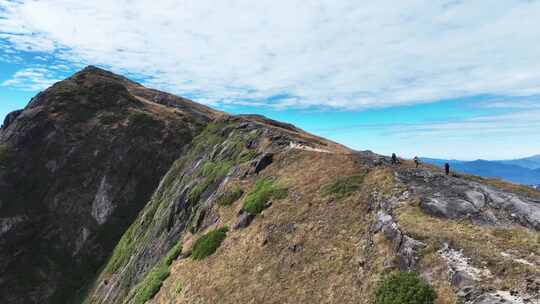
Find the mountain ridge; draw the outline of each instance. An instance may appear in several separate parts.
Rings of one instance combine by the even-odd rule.
[[[9,304],[44,303],[136,303],[370,303],[379,282],[392,272],[415,272],[430,284],[438,295],[437,304],[458,302],[515,304],[534,298],[540,272],[540,236],[540,192],[527,187],[470,176],[446,176],[440,169],[427,165],[416,168],[410,160],[394,166],[390,158],[365,151],[355,151],[287,124],[256,115],[230,115],[170,94],[146,88],[123,77],[90,66],[37,95],[23,111],[12,115],[0,132],[0,302]],[[201,240],[217,231],[223,236],[205,255],[192,255]]]
[[[525,168],[536,170],[540,169],[540,153],[539,155],[535,155],[527,157],[517,159],[509,160],[502,160],[498,162],[501,162],[507,164],[511,164],[519,166]]]
[[[532,157],[514,160],[498,161],[497,160],[491,161],[478,159],[473,161],[448,160],[444,159],[426,158],[420,158],[425,162],[439,166],[443,166],[445,163],[449,163],[454,171],[494,178],[498,178],[521,184],[530,185],[540,184],[540,169],[536,168],[535,156]]]

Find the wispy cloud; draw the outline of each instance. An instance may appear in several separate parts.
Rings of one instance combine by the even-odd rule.
[[[482,94],[517,96],[540,94],[540,25],[540,2],[515,0],[503,1],[446,1],[424,0],[394,1],[386,0],[374,2],[349,0],[337,1],[264,0],[198,1],[147,0],[117,1],[100,0],[83,2],[66,0],[34,1],[29,0],[13,1],[0,0],[0,37],[16,49],[55,53],[57,57],[82,65],[89,63],[103,65],[119,72],[128,71],[148,76],[147,83],[182,94],[190,94],[207,103],[268,104],[267,97],[283,95],[289,97],[272,101],[271,105],[277,107],[325,107],[358,109],[428,102],[444,98]]]
[[[521,98],[513,100],[494,100],[480,105],[486,108],[497,109],[527,110],[534,109],[540,109],[540,97],[535,96],[532,98]]]
[[[428,136],[438,136],[446,138],[458,136],[464,138],[477,138],[480,136],[488,136],[497,135],[506,137],[507,134],[528,133],[532,130],[540,130],[540,110],[534,110],[536,111],[519,112],[508,114],[484,116],[455,121],[406,125],[398,125],[392,126],[390,132],[395,134],[407,136],[411,134],[418,137]]]
[[[424,121],[411,123],[377,123],[355,124],[333,128],[322,128],[310,130],[357,149],[370,149],[388,155],[395,152],[402,156],[411,157],[418,155],[442,158],[471,159],[509,159],[523,157],[538,154],[540,143],[540,119],[540,109],[531,110],[519,111],[503,114],[484,115],[472,118],[450,119],[428,122]]]
[[[446,120],[430,122],[403,123],[399,122],[395,123],[370,123],[349,125],[337,127],[312,129],[312,131],[328,135],[336,133],[356,132],[360,130],[367,131],[365,130],[378,131],[385,135],[412,136],[422,137],[427,135],[432,136],[450,137],[455,136],[471,138],[493,134],[513,134],[521,132],[529,133],[532,130],[540,130],[540,110],[532,109],[527,107],[528,111],[519,111],[506,114],[488,115],[465,119]],[[536,104],[529,106],[539,108]]]
[[[54,83],[60,80],[56,74],[49,69],[43,68],[26,68],[15,73],[12,78],[1,83],[0,84],[2,86],[7,86],[16,88],[20,90],[27,91],[39,91],[44,89],[48,87]]]

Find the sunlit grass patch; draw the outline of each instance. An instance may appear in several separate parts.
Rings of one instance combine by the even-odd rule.
[[[223,241],[226,237],[228,231],[228,227],[223,227],[218,229],[213,230],[202,236],[197,240],[193,246],[192,253],[191,257],[195,260],[201,260],[213,254],[219,247]]]
[[[288,189],[277,184],[277,182],[273,180],[269,179],[260,179],[254,186],[250,192],[245,199],[242,209],[247,212],[254,214],[259,214],[266,208],[269,201],[275,199],[282,199],[286,197],[288,193]]]

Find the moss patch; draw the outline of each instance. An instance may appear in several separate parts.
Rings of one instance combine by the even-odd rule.
[[[229,206],[231,205],[239,199],[240,199],[244,192],[240,187],[236,187],[234,188],[229,190],[222,194],[217,200],[218,205],[223,206]]]
[[[254,150],[244,150],[238,157],[238,161],[239,163],[243,163],[251,160],[255,158],[257,154],[258,153]]]
[[[182,246],[181,242],[178,242],[176,245],[171,248],[165,258],[164,263],[168,266],[170,266],[174,260],[176,260],[180,254],[182,250]]]
[[[173,261],[178,257],[181,252],[181,242],[179,242],[174,246],[172,247],[164,258],[156,265],[152,269],[139,284],[135,292],[134,299],[134,304],[143,304],[147,301],[154,297],[154,296],[160,289],[162,285],[164,280],[170,275],[170,270],[169,268]]]
[[[225,161],[221,161],[215,162],[209,161],[204,164],[201,170],[201,175],[205,177],[209,178],[213,180],[218,179],[216,178],[221,177],[225,176],[232,166],[231,162]]]
[[[228,231],[228,227],[223,227],[209,232],[201,237],[194,243],[192,251],[192,258],[195,260],[201,260],[213,254],[219,247],[225,238]]]
[[[170,275],[169,267],[164,263],[160,263],[153,268],[146,276],[143,281],[139,284],[136,292],[134,298],[134,304],[143,304],[147,301],[151,299],[160,289],[164,280]]]
[[[426,282],[413,273],[398,272],[390,275],[382,281],[375,294],[375,304],[433,304],[437,296],[433,288]]]
[[[114,249],[105,269],[105,273],[112,273],[117,271],[120,267],[124,265],[131,255],[134,249],[133,238],[133,233],[137,227],[134,223],[124,234]]]
[[[226,176],[228,172],[232,167],[231,163],[227,161],[223,161],[215,162],[209,161],[204,163],[200,171],[199,175],[204,178],[189,192],[188,200],[192,205],[196,203],[207,188],[213,183]]]
[[[199,155],[205,148],[212,147],[221,142],[223,139],[221,135],[222,130],[228,125],[224,122],[210,122],[206,127],[194,140],[193,143],[194,147],[192,151],[193,155]]]
[[[365,175],[363,174],[357,174],[346,177],[339,178],[335,181],[322,187],[321,191],[324,196],[333,196],[338,199],[341,199],[348,196],[354,192],[359,190],[364,179]]]
[[[258,214],[262,212],[267,206],[268,202],[273,199],[282,199],[286,197],[288,193],[288,189],[284,187],[279,186],[275,181],[268,179],[260,179],[254,186],[246,198],[243,205],[242,210],[243,210],[252,214]]]

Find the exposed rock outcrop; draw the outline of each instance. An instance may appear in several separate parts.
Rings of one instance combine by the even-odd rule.
[[[479,224],[494,225],[503,227],[513,224],[519,224],[540,231],[540,198],[533,198],[521,196],[470,180],[447,176],[440,172],[436,172],[426,169],[408,169],[398,172],[398,178],[410,184],[412,190],[422,197],[421,207],[425,212],[437,216],[450,219],[469,219]]]

